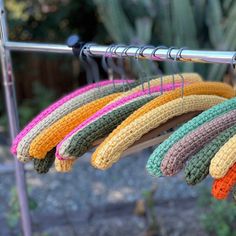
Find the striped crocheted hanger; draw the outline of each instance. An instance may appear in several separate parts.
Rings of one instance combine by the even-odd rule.
[[[65,138],[57,147],[56,157],[62,161],[56,160],[57,168],[60,172],[60,170],[67,171],[64,167],[60,167],[65,163],[61,160],[68,160],[65,166],[69,167],[69,162],[72,163],[77,158],[84,154],[88,149],[92,147],[93,142],[101,138],[103,138],[107,135],[114,129],[126,118],[132,113],[146,103],[153,99],[160,94],[160,90],[167,91],[181,86],[181,77],[176,79],[174,87],[172,83],[169,83],[173,76],[164,76],[163,79],[163,86],[160,85],[161,81],[158,79],[150,81],[151,89],[142,90],[138,91],[135,88],[132,92],[128,92],[122,95],[113,102],[106,106],[84,122],[69,134]],[[190,74],[186,74],[186,83],[188,84],[199,81],[200,79],[199,75]],[[148,95],[150,91],[152,96]],[[144,83],[144,87],[148,86]]]
[[[68,114],[69,117],[65,117],[46,129],[37,136],[33,141],[30,146],[30,155],[35,157],[41,159],[45,157],[47,152],[53,148],[56,144],[64,138],[75,122],[71,119],[71,114]],[[129,110],[124,110],[124,116],[127,116],[127,111],[131,112],[136,109],[145,102],[151,99],[149,95],[141,101],[139,97],[140,95],[144,95],[145,93],[141,92],[144,86],[146,88],[146,95],[147,93],[148,86],[146,82],[146,84],[138,86],[120,96],[113,102],[101,110],[98,110],[92,117],[88,116],[82,124],[77,123],[78,127],[84,126],[87,129],[88,124],[96,120],[96,124],[98,119],[109,113],[109,116],[117,112],[117,110],[122,104],[122,107],[120,111],[126,107],[124,106],[128,104]],[[155,86],[159,86],[159,88],[155,87],[154,92],[160,90],[160,78],[151,80],[151,84]],[[42,171],[42,165],[48,170],[47,164],[51,162],[49,161],[35,161],[35,165],[40,166]],[[201,79],[198,75],[194,74],[190,74],[189,84],[191,82],[200,81]],[[172,76],[167,76],[163,79],[165,83],[170,83]],[[114,121],[118,122],[118,119],[114,119],[111,123],[114,127],[115,124]],[[176,78],[176,86],[178,85],[177,83],[180,82],[180,78]],[[86,114],[87,107],[85,106],[79,110],[83,109]],[[172,89],[173,85],[172,84],[166,89]],[[48,155],[46,159],[50,159],[52,155]],[[70,121],[70,125],[68,125],[67,119],[71,120]],[[80,116],[81,111],[78,114],[78,121]],[[97,129],[94,133],[98,134]],[[65,165],[68,166],[68,161]],[[71,133],[75,132],[76,128],[73,132]],[[45,162],[46,164],[42,164]],[[84,139],[88,140],[87,138]]]
[[[92,165],[100,169],[105,169],[110,167],[114,162],[118,161],[122,153],[146,133],[164,123],[174,117],[188,112],[200,110],[200,111],[205,110],[225,100],[225,98],[230,98],[234,96],[233,88],[223,83],[211,82],[200,82],[187,86],[184,90],[184,99],[182,99],[182,90],[180,89],[175,90],[156,98],[139,109],[131,115],[118,126],[104,141],[96,150],[92,157]]]
[[[185,176],[185,180],[188,184],[193,185],[197,184],[204,180],[207,176],[209,174],[209,170],[210,164],[212,159],[223,145],[232,137],[233,137],[236,132],[236,125],[234,125],[221,133],[210,142],[208,143],[200,150],[188,160],[184,169]]]
[[[178,173],[184,166],[187,159],[191,158],[187,163],[185,169],[185,178],[187,183],[194,185],[200,182],[210,173],[215,180],[212,187],[212,195],[218,199],[225,199],[236,184],[236,165],[234,141],[236,132],[236,98],[233,98],[211,108],[188,122],[175,132],[155,150],[148,161],[148,169],[153,174],[159,176],[162,174],[168,176]],[[167,150],[161,161],[160,155],[165,152],[163,151]]]
[[[161,170],[164,176],[171,176],[177,174],[183,167],[185,162],[204,147],[208,143],[214,139],[218,135],[222,132],[236,124],[236,110],[232,110],[215,118],[212,120],[201,125],[197,128],[185,136],[171,147],[166,154],[161,164]],[[225,161],[228,159],[220,159]]]
[[[98,99],[123,90],[124,82],[123,80],[115,80],[114,82],[116,85],[115,92],[112,81],[102,81],[98,84],[92,84],[85,87],[77,90],[59,100],[51,105],[43,111],[28,124],[17,136],[14,141],[12,145],[11,151],[16,154],[20,161],[26,161],[31,159],[29,152],[29,146],[33,139],[45,129],[61,118],[84,105],[88,103],[93,101],[94,99]],[[107,102],[104,101],[104,105],[111,100],[113,95],[111,95],[110,99],[105,99]],[[134,86],[137,85],[135,81]]]

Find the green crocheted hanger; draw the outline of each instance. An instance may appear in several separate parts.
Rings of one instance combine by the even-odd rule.
[[[231,127],[230,127],[220,134],[208,144],[201,150],[192,157],[187,163],[184,170],[185,175],[185,179],[188,184],[193,185],[197,184],[204,180],[209,173],[209,168],[211,160],[219,150],[231,137],[235,135],[236,131],[236,125]]]

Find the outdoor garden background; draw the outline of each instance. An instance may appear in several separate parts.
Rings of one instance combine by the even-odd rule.
[[[33,172],[30,166],[27,167],[27,180],[34,234],[46,236],[57,235],[105,235],[109,236],[118,235],[176,235],[193,235],[203,236],[207,235],[230,236],[236,235],[236,207],[232,200],[220,202],[213,200],[210,195],[210,179],[192,189],[184,183],[182,175],[170,179],[166,178],[157,180],[147,175],[144,165],[151,150],[145,150],[130,158],[126,158],[121,161],[110,170],[103,172],[93,169],[89,164],[89,154],[79,161],[71,174],[59,174],[52,170],[47,175],[39,175]],[[65,43],[67,38],[73,34],[78,34],[83,41],[104,44],[118,43],[131,44],[144,44],[174,46],[181,47],[186,46],[193,49],[199,49],[236,50],[236,2],[232,0],[87,0],[27,0],[23,1],[5,0],[8,14],[9,36],[11,40],[53,43]],[[13,59],[19,111],[20,122],[21,128],[34,116],[45,107],[66,93],[86,84],[86,77],[78,59],[72,56],[25,53],[13,53]],[[0,86],[0,163],[5,165],[0,170],[0,235],[21,235],[19,209],[16,192],[13,159],[8,150],[10,143],[8,136],[7,119],[4,104],[3,90]],[[207,80],[222,80],[233,84],[235,75],[231,69],[224,65],[211,65],[184,63],[179,66],[179,71],[197,71]],[[173,73],[173,68],[170,63],[164,63],[142,62],[142,69],[151,75],[153,66],[158,66],[163,73]],[[137,76],[141,71],[130,62],[125,61],[128,76]],[[100,66],[101,78],[105,78],[106,74]],[[101,59],[97,59],[99,66]]]

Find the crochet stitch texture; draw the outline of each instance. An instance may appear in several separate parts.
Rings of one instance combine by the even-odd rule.
[[[164,91],[178,87],[182,85],[179,83],[175,83],[175,85],[169,84],[163,84],[163,87],[157,86],[152,87],[143,91],[135,91],[129,94],[125,98],[122,94],[120,99],[112,102],[101,110],[96,113],[80,125],[63,139],[57,147],[56,155],[58,159],[66,158],[65,159],[71,158],[74,159],[84,154],[91,146],[94,141],[107,135],[130,114],[149,101],[155,98],[159,93],[160,89]],[[60,161],[56,160],[58,168],[57,171],[63,170],[64,173],[66,170],[66,168],[61,167],[65,162],[69,171],[73,168],[69,164],[64,161],[59,165]],[[71,161],[71,165],[75,164]],[[149,92],[152,92],[150,97]]]
[[[185,180],[188,184],[193,185],[200,183],[209,173],[209,168],[211,160],[219,150],[236,132],[236,125],[227,129],[220,134],[215,138],[208,144],[190,159],[187,163],[184,170],[185,174]]]
[[[79,126],[66,136],[58,146],[57,151],[58,149],[57,156],[59,158],[70,156],[74,157],[70,151],[66,156],[66,148],[71,150],[80,148],[76,142],[77,139],[79,141],[77,135],[80,132],[84,132],[88,125],[89,127],[87,135],[90,136],[92,135],[90,134],[95,132],[97,137],[99,133],[96,126],[93,125],[94,122],[99,123],[105,130],[100,132],[103,133],[108,129],[110,130],[116,123],[116,127],[119,124],[118,121],[120,122],[133,112],[143,105],[149,101],[153,99],[158,95],[161,88],[160,86],[156,86],[150,88],[151,96],[149,94],[149,90],[140,91],[134,92],[125,97],[120,95],[120,99],[112,102],[97,112],[92,116],[88,119],[79,125]],[[174,88],[173,88],[172,84],[163,84],[163,92],[182,86],[176,83]],[[103,116],[112,116],[113,120],[101,120]],[[88,147],[90,146],[93,141],[86,138]],[[139,101],[134,105],[130,106],[129,104],[138,99]],[[128,105],[129,110],[124,109]],[[117,117],[113,115],[114,113]],[[100,122],[103,121],[104,124]]]
[[[183,125],[177,130],[166,140],[157,147],[154,151],[148,160],[146,168],[150,174],[156,176],[160,176],[162,175],[161,168],[161,163],[165,155],[172,146],[190,132],[197,128],[199,126],[213,119],[221,114],[225,113],[231,110],[236,109],[236,98],[231,98],[233,99],[227,100],[223,103],[211,108],[207,111],[205,111],[196,117],[192,119]],[[229,87],[230,96],[233,97],[233,92],[231,87]]]
[[[112,108],[109,107],[109,105],[113,106],[118,100],[120,106],[122,101],[123,104],[129,97],[138,95],[140,96],[149,92],[151,92],[153,97],[152,99],[154,98],[153,93],[155,91],[159,91],[160,89],[164,91],[168,89],[173,89],[181,85],[183,81],[182,82],[182,77],[178,75],[169,75],[162,77],[162,86],[155,86],[161,84],[161,79],[159,78],[154,79],[150,81],[151,91],[149,91],[148,87],[148,83],[144,83],[144,86],[138,86],[132,89],[132,90],[122,94],[122,95],[113,101],[108,105],[88,119],[71,132],[70,134],[66,136],[62,142],[57,146],[57,150],[56,154],[59,159],[68,157],[71,158],[70,155],[64,152],[65,148],[70,145],[71,140],[77,131],[78,132],[87,125],[92,122],[92,120],[100,119],[102,115],[105,115],[105,111],[107,108],[111,110]],[[186,86],[190,83],[198,82],[202,80],[200,76],[198,74],[192,73],[185,73],[183,74],[184,78],[184,82]],[[56,159],[57,165],[56,169],[61,170],[66,171],[66,168],[62,167],[63,163],[66,163],[67,168],[71,169],[72,167],[67,163],[65,161],[61,162]],[[90,144],[91,143],[87,142],[87,148],[89,148]],[[173,82],[173,76],[174,78],[174,84],[169,84],[167,83]],[[146,91],[139,91],[144,88],[142,87],[146,88]],[[76,149],[80,149],[80,145],[79,147],[77,144]],[[164,88],[168,85],[170,88]],[[116,108],[114,106],[111,112]],[[62,155],[59,154],[59,151],[61,151]],[[83,151],[79,154],[82,155]],[[94,132],[91,129],[90,132]],[[74,162],[71,162],[72,166]],[[74,143],[72,142],[75,146],[75,141]],[[96,134],[99,132],[95,132]],[[95,137],[94,135],[91,136]],[[104,119],[103,122],[105,122]]]
[[[48,127],[56,121],[56,118],[59,119],[68,113],[94,99],[104,96],[113,92],[114,90],[112,81],[104,81],[99,83],[99,85],[95,84],[87,86],[84,88],[80,89],[73,94],[73,96],[68,95],[65,100],[64,98],[60,100],[48,108],[39,115],[18,135],[13,144],[12,149],[16,154],[16,146],[18,149],[18,157],[22,162],[28,161],[32,158],[29,153],[29,146],[31,142],[43,129]],[[141,83],[138,81],[128,84],[123,84],[127,82],[123,80],[115,80],[116,85],[115,90],[117,91],[121,91],[128,88],[137,87],[136,89],[142,88],[142,86],[136,86]],[[197,81],[202,80],[200,76],[196,74],[191,74],[191,81]],[[160,79],[154,79],[155,83],[160,84]],[[170,80],[169,77],[162,80],[165,81]],[[91,99],[86,101],[86,97]],[[82,100],[84,103],[80,104]],[[178,78],[174,79],[178,81]]]
[[[164,176],[171,176],[177,174],[183,167],[186,160],[196,153],[206,144],[216,137],[220,133],[226,129],[236,124],[236,109],[225,114],[221,115],[210,121],[205,123],[185,136],[171,147],[168,151],[163,160],[161,164],[161,170]]]
[[[115,93],[117,94],[112,94],[96,100],[86,104],[66,115],[54,123],[49,127],[45,129],[32,141],[30,145],[29,152],[30,156],[39,159],[41,159],[45,157],[48,151],[55,147],[68,133],[85,120],[106,105],[111,101],[117,97],[121,96],[121,93]]]
[[[96,120],[81,130],[76,133],[70,140],[70,142],[67,142],[66,148],[61,145],[64,149],[65,150],[60,151],[60,157],[66,157],[70,159],[75,159],[81,156],[88,151],[91,146],[93,142],[100,138],[104,137],[108,134],[129,115],[136,109],[140,107],[153,98],[151,97],[145,97],[142,99],[140,99],[114,110],[108,113],[97,120]],[[67,162],[67,168],[71,169],[72,168]],[[66,168],[63,168],[65,173]],[[63,162],[64,162],[69,159],[67,159]]]
[[[46,157],[45,158],[40,160],[41,159],[33,159],[34,166],[34,170],[38,173],[40,174],[44,174],[47,173],[53,164],[55,159],[55,148],[53,149],[47,153]]]
[[[30,122],[26,125],[24,129],[18,134],[14,140],[11,148],[11,152],[14,154],[17,154],[17,148],[18,144],[25,135],[37,124],[43,119],[62,105],[72,99],[78,96],[94,89],[97,90],[97,86],[101,87],[104,86],[109,86],[111,87],[113,85],[111,81],[102,81],[97,84],[91,84],[79,89],[78,89],[63,97],[45,109]],[[115,83],[123,84],[122,80],[115,80]]]
[[[211,161],[210,166],[209,172],[212,177],[218,179],[218,178],[222,178],[227,172],[236,162],[236,135],[233,136],[233,137],[228,140],[229,141],[225,143],[216,154]]]
[[[116,109],[101,117],[101,118],[90,124],[83,129],[78,132],[72,139],[65,150],[65,152],[67,152],[70,157],[78,157],[85,153],[88,149],[92,143],[98,139],[103,137],[110,133],[119,124],[135,110],[142,106],[146,103],[153,99],[151,98],[153,97],[144,97],[144,98],[130,103],[126,105]]]
[[[29,148],[30,144],[35,137],[46,128],[48,127],[61,118],[69,113],[85,104],[94,100],[108,95],[114,93],[114,88],[112,83],[109,84],[104,86],[92,88],[85,92],[69,100],[50,113],[39,122],[31,128],[28,132],[21,140],[18,144],[17,149],[17,157],[23,161],[26,160],[30,160],[31,158],[29,154]],[[116,91],[123,90],[123,83],[117,83],[115,89]],[[128,85],[124,86],[127,88]]]
[[[92,156],[91,162],[94,167],[101,169],[106,169],[110,167],[114,163],[118,161],[123,151],[133,144],[136,140],[140,139],[144,134],[164,123],[168,120],[176,116],[192,111],[204,110],[220,102],[224,101],[225,99],[217,96],[199,95],[185,96],[184,99],[180,98],[176,99],[158,107],[150,108],[148,112],[134,120],[133,122],[121,129],[119,133],[114,135],[113,131],[108,137],[108,142],[106,139],[96,150]],[[153,102],[155,99],[148,103],[148,104]]]
[[[51,131],[53,127],[54,127],[55,128],[54,124],[49,129],[45,129],[48,131],[46,132],[42,131],[42,136],[41,134],[39,135],[41,139],[41,140],[45,140],[40,144],[42,145],[35,145],[42,147],[44,151],[44,156],[46,153],[46,151],[53,147],[55,143],[49,147],[47,146],[51,143],[50,140],[56,135],[52,135],[55,133]],[[184,74],[186,83],[192,83],[197,82],[202,80],[200,76],[198,74],[192,73],[186,73],[187,74]],[[148,88],[148,83],[145,83],[144,86],[139,85],[135,87],[135,88],[128,92],[123,93],[121,96],[119,96],[117,100],[123,98],[127,97],[127,95],[134,93],[137,91],[140,91],[144,87]],[[175,87],[180,86],[180,81],[182,84],[182,78],[179,76],[174,75],[174,82],[176,83],[170,85],[171,89]],[[167,82],[171,81],[172,83],[173,77],[173,76],[165,76],[162,78],[162,82],[163,86],[162,89],[164,89]],[[159,77],[150,81],[150,86],[157,85],[161,85],[161,81]],[[36,156],[40,156],[42,154],[31,154]],[[38,141],[34,140],[33,142],[37,143],[40,139]],[[63,130],[64,130],[63,126],[60,126],[60,129],[63,128]],[[57,130],[57,134],[60,130],[58,128]],[[145,90],[149,92],[149,88]],[[54,136],[50,138],[50,135]],[[151,87],[152,91],[153,87]],[[59,166],[61,165],[57,165],[55,166]],[[61,118],[64,120],[66,119]],[[62,169],[64,170],[63,166]],[[65,165],[68,166],[68,164]],[[60,162],[63,163],[65,162]],[[179,81],[179,85],[178,84]]]
[[[214,180],[212,188],[212,194],[216,199],[221,200],[227,198],[231,190],[232,190],[236,183],[236,162],[228,171],[226,175],[223,177],[219,179]]]

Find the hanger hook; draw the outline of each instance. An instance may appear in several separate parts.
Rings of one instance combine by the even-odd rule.
[[[110,51],[110,57],[113,57],[115,55],[116,57],[120,57],[121,56],[116,53],[118,52],[116,52],[119,47],[124,46],[126,45],[120,44],[116,45],[114,44],[112,45],[111,45],[110,49],[109,53]],[[114,70],[115,71],[122,77],[124,74],[123,70],[121,70],[121,68],[115,64],[113,60],[109,60],[108,63]]]
[[[155,53],[159,50],[161,49],[165,49],[169,48],[164,45],[160,45],[160,46],[155,47],[152,52],[150,58],[151,60],[156,57]],[[163,93],[163,77],[161,73],[160,77],[161,83],[161,96]]]
[[[139,53],[142,47],[143,46],[133,46],[137,48],[137,50],[135,52],[134,58],[137,66],[138,66],[141,75],[139,77],[140,82],[141,81],[142,90],[144,93],[144,83],[143,76],[144,78],[146,74],[145,73],[142,69],[142,68],[139,61],[139,55],[140,57]]]
[[[116,44],[118,45],[114,45],[114,46],[111,50],[111,55],[115,55],[118,59],[118,64],[120,65],[114,65],[116,64],[112,61],[110,61],[112,64],[116,72],[121,75],[121,77],[123,81],[123,90],[124,92],[126,90],[125,85],[125,81],[128,86],[129,89],[130,87],[126,77],[125,72],[123,68],[124,68],[123,60],[122,56],[117,53],[117,51],[120,47],[124,47],[124,50],[123,49],[122,54],[125,49],[126,47],[126,45],[122,44]]]
[[[84,52],[84,51],[87,46],[88,45],[84,44],[80,51],[79,56],[80,63],[84,66],[86,73],[87,82],[88,84],[92,84],[93,82],[93,73],[92,75],[91,71],[90,67],[88,63],[85,59],[84,56],[87,58],[87,56]]]
[[[90,64],[90,68],[92,71],[94,83],[95,83],[100,93],[99,78],[99,71],[97,63],[93,58],[92,60],[92,56],[93,56],[90,50],[90,47],[98,44],[92,43],[87,43],[83,46],[85,46],[83,50],[81,48],[82,54],[86,55],[88,63]]]
[[[177,73],[177,69],[175,64],[173,63],[171,63],[172,71],[173,72],[172,75],[172,82],[173,86],[172,88],[174,91],[175,87],[175,74]],[[171,46],[167,51],[166,55],[166,59],[168,60],[172,60],[173,62],[174,58],[172,57],[171,56],[171,51],[174,49],[178,49],[177,47],[173,46]]]
[[[103,69],[107,72],[109,80],[111,80],[113,85],[113,89],[115,92],[115,84],[114,80],[113,71],[112,67],[109,64],[108,66],[107,59],[109,59],[110,55],[109,54],[111,49],[114,45],[115,44],[110,44],[112,45],[108,46],[106,50],[104,55],[102,57],[102,65]]]
[[[234,53],[234,55],[232,57],[231,62],[231,66],[233,69],[234,70],[235,69],[236,59],[236,53]]]
[[[123,68],[124,66],[124,59],[122,58],[124,58],[128,57],[127,52],[128,49],[126,49],[131,47],[129,46],[125,46],[120,55],[121,58],[123,59]],[[126,85],[127,83],[129,90],[131,88],[127,77],[126,75],[125,77]]]
[[[184,47],[180,48],[177,52],[175,56],[174,61],[177,63],[178,60],[182,58],[181,54],[183,50],[187,49],[187,47]],[[182,74],[178,72],[179,76],[180,74],[180,76],[182,80],[181,87],[181,95],[183,99],[184,93],[184,78]],[[177,71],[178,71],[178,68],[176,63],[176,67]]]
[[[94,81],[96,83],[100,82],[99,81],[99,71],[96,61],[93,59],[92,58],[93,55],[92,54],[90,51],[90,47],[98,44],[92,43],[86,43],[82,49],[81,50],[82,54],[86,55],[88,63],[91,65],[91,69],[93,73]]]
[[[179,72],[178,68],[177,63],[180,58],[182,58],[181,54],[183,50],[187,49],[187,47],[183,47],[179,49],[176,54],[174,60],[175,64],[175,68],[177,72],[181,78],[181,97],[183,100],[184,96],[184,78],[182,74],[180,73]],[[183,109],[183,102],[182,104],[182,111]]]
[[[143,50],[150,49],[154,49],[155,47],[151,45],[143,45],[142,47],[141,45],[139,52],[138,50],[139,57],[137,58],[142,57],[144,57],[143,52],[145,51]],[[148,77],[147,76],[145,72],[145,77],[147,78],[148,88],[148,92],[151,97],[151,91],[150,78]]]
[[[231,60],[231,66],[233,74],[232,72],[233,76],[233,79],[235,77],[234,72],[236,65],[235,67],[236,61],[236,53],[234,53]],[[233,85],[235,88],[234,84],[233,82]]]

